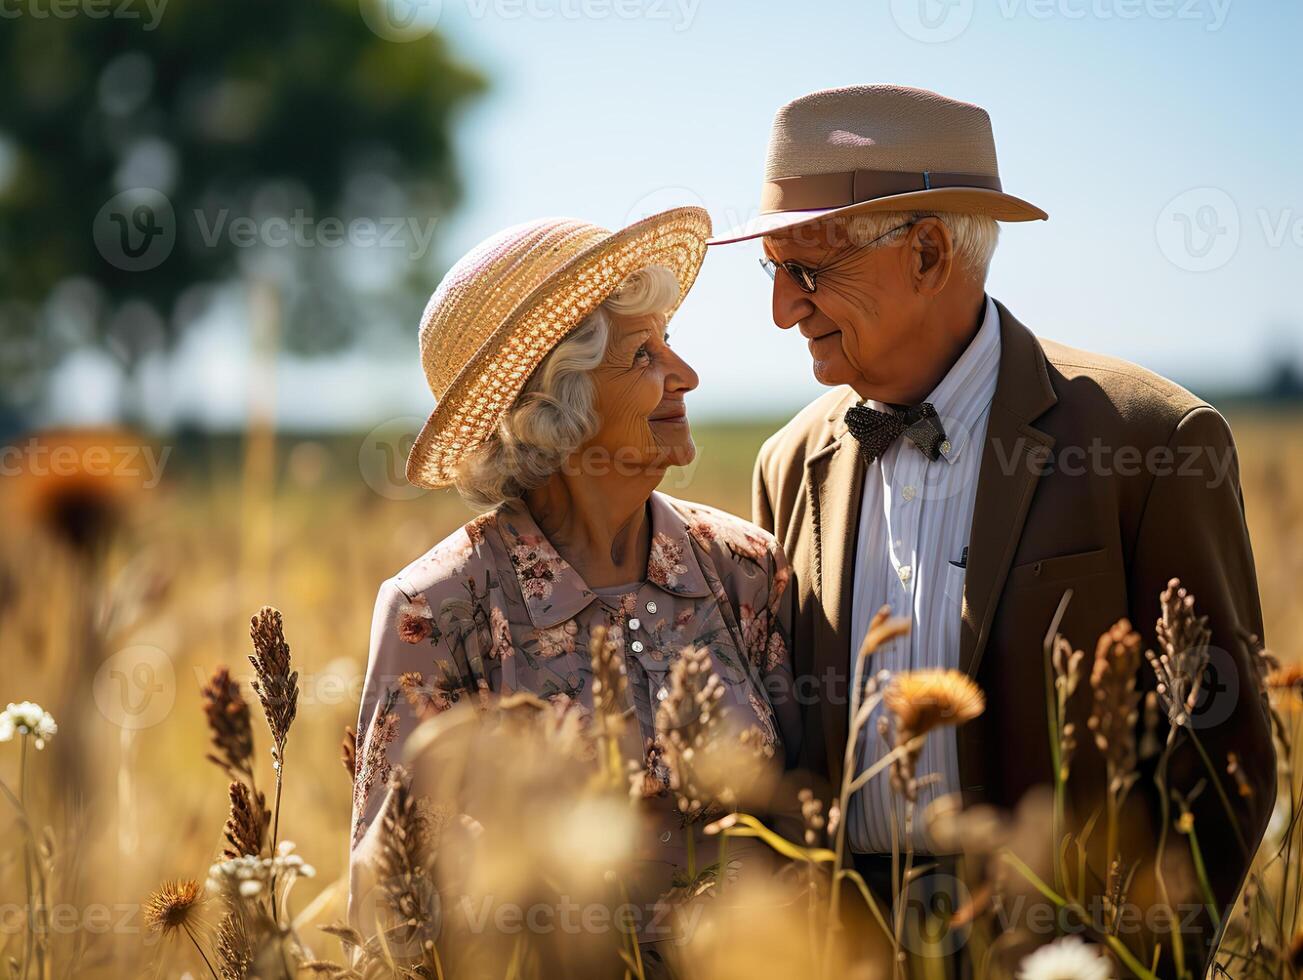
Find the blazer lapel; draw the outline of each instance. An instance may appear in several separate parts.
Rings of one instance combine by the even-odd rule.
[[[865,468],[853,437],[849,437],[843,418],[846,407],[855,402],[854,392],[849,392],[828,417],[833,426],[829,443],[807,459],[807,486],[816,488],[811,498],[814,505],[813,518],[816,530],[818,612],[816,616],[816,647],[813,660],[816,675],[821,681],[824,697],[821,707],[830,776],[835,786],[839,784],[849,724],[847,695],[851,652],[850,630],[854,561]]]
[[[1030,424],[1058,401],[1049,378],[1044,352],[1033,334],[996,300],[1001,324],[1001,357],[996,391],[992,402],[976,494],[964,594],[960,667],[971,676],[976,676],[987,643],[994,614],[1040,476],[1055,439]]]

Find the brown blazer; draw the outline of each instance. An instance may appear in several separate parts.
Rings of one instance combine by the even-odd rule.
[[[987,693],[985,715],[959,730],[960,774],[966,797],[1010,808],[1033,786],[1052,782],[1042,641],[1065,589],[1074,591],[1060,630],[1090,661],[1098,635],[1123,616],[1129,618],[1152,648],[1161,592],[1170,578],[1181,577],[1213,631],[1214,691],[1201,706],[1200,739],[1220,770],[1250,853],[1257,848],[1272,810],[1276,784],[1274,752],[1254,659],[1241,639],[1241,629],[1262,637],[1261,614],[1232,437],[1223,417],[1188,391],[1135,365],[1039,340],[997,301],[1001,324],[1001,358],[978,482],[965,587],[960,665]],[[847,674],[851,651],[861,638],[849,635],[852,579],[864,467],[841,417],[856,395],[843,386],[820,397],[765,443],[756,462],[753,519],[776,535],[791,560],[795,590],[794,664],[803,701],[803,763],[837,790],[848,727]],[[1195,803],[1196,826],[1218,904],[1230,908],[1248,868],[1217,795],[1208,786]],[[1091,685],[1083,680],[1069,710],[1078,734],[1068,796],[1082,819],[1103,798],[1104,766],[1086,727]],[[1130,794],[1131,816],[1142,828],[1138,848],[1151,847],[1157,821],[1157,794],[1147,773]],[[1207,771],[1187,738],[1171,760],[1171,786],[1189,790]],[[1252,792],[1243,797],[1224,769],[1228,750],[1237,753]],[[1152,690],[1154,673],[1144,664],[1140,684]],[[1203,929],[1204,952],[1211,950],[1212,929]]]

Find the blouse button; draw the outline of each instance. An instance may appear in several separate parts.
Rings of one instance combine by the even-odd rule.
[[[654,615],[657,611],[658,607],[655,601],[648,601],[645,606],[647,612]]]
[[[630,629],[635,630],[639,629],[641,625],[640,619],[636,618],[629,619],[628,625]]]
[[[670,831],[666,831],[660,835],[660,839],[662,843],[669,843],[672,835]]]
[[[657,690],[657,700],[662,701],[666,699],[668,695],[668,691],[666,687],[662,686]]]
[[[644,649],[644,644],[640,641],[636,640],[631,643],[631,648],[634,653],[641,653]]]

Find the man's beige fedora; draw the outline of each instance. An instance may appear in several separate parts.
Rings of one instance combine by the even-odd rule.
[[[709,244],[724,244],[766,235],[834,215],[879,211],[928,210],[983,214],[1005,221],[1046,220],[1047,212],[1002,190],[989,115],[982,107],[948,98],[927,90],[893,85],[869,85],[819,91],[786,104],[776,113],[769,144],[758,216],[713,238]]]
[[[480,243],[450,269],[430,299],[420,323],[420,354],[428,385],[438,403],[411,447],[405,468],[409,483],[433,489],[451,484],[457,464],[489,438],[545,357],[632,274],[649,266],[666,266],[678,279],[679,295],[670,316],[690,290],[703,260],[711,226],[708,214],[702,208],[682,207],[650,216],[614,233],[587,222],[566,218],[544,219],[512,227]]]

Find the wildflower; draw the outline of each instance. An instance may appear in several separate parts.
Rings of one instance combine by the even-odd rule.
[[[1022,960],[1019,967],[1018,980],[1111,980],[1113,973],[1110,961],[1099,952],[1098,948],[1087,943],[1078,936],[1069,935],[1039,949]]]
[[[202,901],[201,889],[195,880],[178,880],[171,882],[166,882],[152,894],[146,903],[143,912],[146,923],[153,929],[166,935],[193,925],[196,913]]]
[[[883,702],[895,719],[895,748],[902,748],[939,726],[964,724],[980,715],[985,707],[984,695],[974,682],[963,673],[956,670],[926,669],[895,674],[883,695]],[[914,773],[922,748],[921,741],[898,758],[892,770],[892,786],[912,802],[916,796]]]
[[[139,498],[152,468],[96,464],[95,459],[123,460],[143,457],[160,465],[167,455],[165,451],[159,460],[140,436],[125,430],[109,429],[72,430],[49,430],[29,438],[30,459],[60,459],[59,466],[18,466],[16,503],[21,513],[32,523],[69,547],[73,553],[87,560],[102,552],[127,517],[130,505]]]
[[[10,702],[4,712],[0,712],[0,742],[11,741],[15,735],[31,736],[35,749],[43,749],[47,740],[57,733],[57,726],[53,717],[38,704],[29,701],[25,701],[17,704]]]
[[[225,859],[211,865],[205,887],[211,893],[232,897],[253,898],[268,889],[273,878],[279,881],[291,881],[297,877],[315,877],[316,870],[293,851],[295,846],[291,841],[281,841],[274,857],[261,857],[254,854]]]

